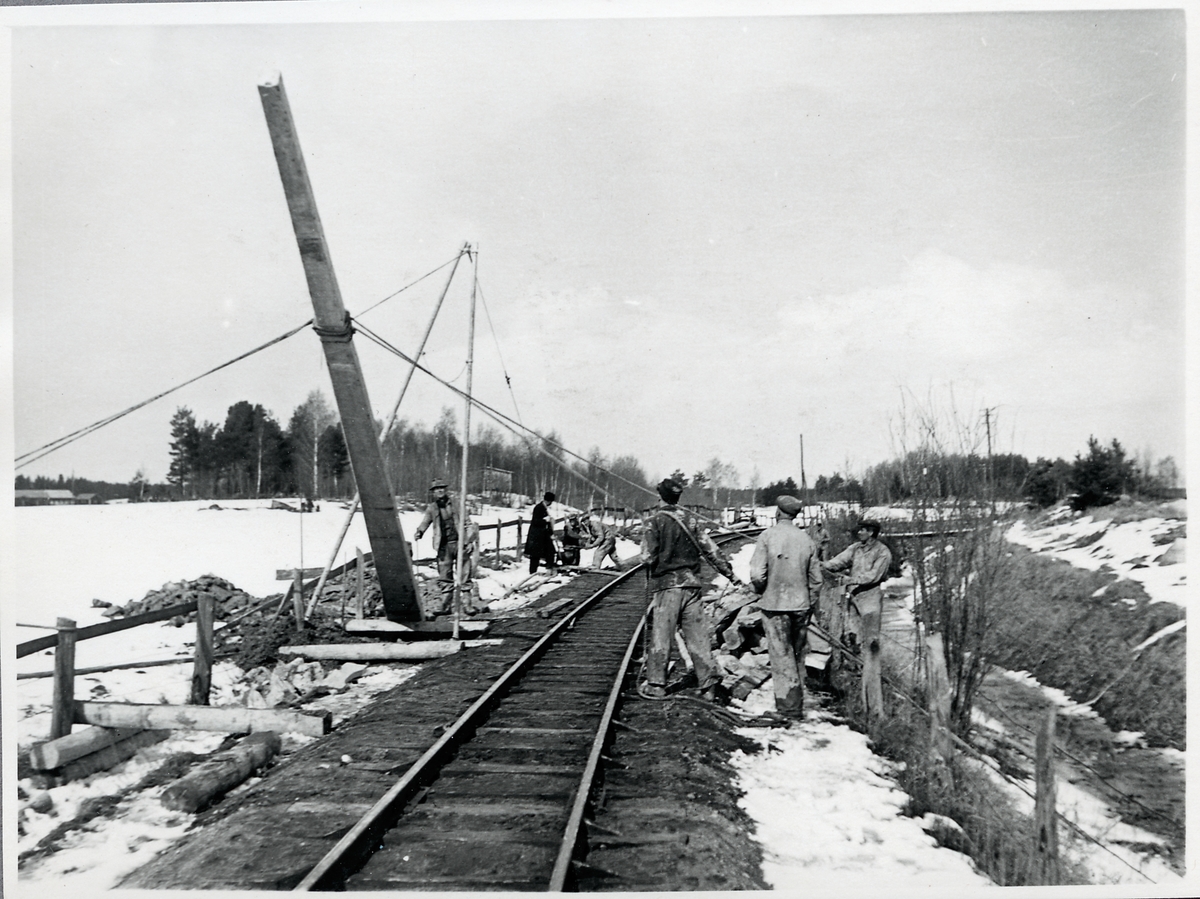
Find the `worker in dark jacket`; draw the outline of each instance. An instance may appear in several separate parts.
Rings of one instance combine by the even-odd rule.
[[[824,579],[817,556],[817,548],[807,533],[795,525],[794,519],[802,508],[802,502],[794,496],[782,495],[777,500],[777,522],[759,536],[750,563],[750,577],[753,588],[762,597],[757,601],[767,639],[776,710],[779,714],[798,719],[803,718],[803,698],[804,662],[808,624]]]
[[[557,496],[552,492],[545,492],[542,500],[534,508],[524,550],[529,559],[529,574],[536,573],[540,562],[544,561],[548,570],[553,570],[556,566],[553,526],[553,518],[550,510]]]
[[[891,561],[891,552],[878,538],[882,526],[876,520],[862,519],[856,529],[856,542],[829,561],[822,563],[823,570],[834,574],[847,572],[845,600],[848,607],[847,623],[852,634],[856,635],[862,649],[863,664],[861,681],[862,699],[870,720],[880,717],[884,712],[881,681],[881,630],[882,596],[881,584],[885,580]]]
[[[445,480],[435,478],[430,487],[430,492],[433,497],[414,533],[414,539],[418,541],[429,528],[433,527],[433,541],[438,570],[438,592],[435,597],[427,597],[426,613],[430,615],[446,614],[451,611],[454,588],[454,570],[457,562],[458,542],[458,529],[455,514]]]
[[[559,560],[563,565],[572,566],[579,566],[583,544],[588,535],[578,514],[569,514],[564,522],[561,540],[561,551]]]
[[[657,488],[663,503],[645,523],[640,558],[646,567],[651,595],[651,638],[645,666],[645,683],[639,687],[639,694],[648,699],[661,699],[666,697],[667,673],[676,628],[681,631],[703,697],[711,701],[724,701],[719,674],[712,657],[710,627],[701,602],[701,560],[706,558],[717,571],[732,581],[737,580],[728,561],[706,533],[700,529],[695,516],[677,506],[683,488],[678,482],[666,478]]]

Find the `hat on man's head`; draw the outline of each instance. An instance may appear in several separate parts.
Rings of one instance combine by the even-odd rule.
[[[657,491],[662,499],[669,504],[676,504],[683,492],[683,486],[677,481],[670,478],[666,478],[657,485]]]
[[[556,498],[556,494],[552,492],[546,491],[543,497],[544,501],[549,502],[554,502]]]
[[[778,497],[776,503],[779,510],[790,517],[795,517],[803,509],[803,502],[798,498],[790,495],[784,494]]]
[[[439,489],[437,488],[445,489],[448,487],[445,481],[439,478],[435,478],[432,482],[430,486],[430,490]]]
[[[856,530],[864,528],[871,530],[874,536],[877,537],[881,531],[881,524],[877,520],[869,519],[863,519],[857,525]]]

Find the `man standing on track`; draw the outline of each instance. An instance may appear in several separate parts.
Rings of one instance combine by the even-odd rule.
[[[436,522],[433,535],[433,540],[438,570],[438,593],[436,601],[429,597],[426,612],[431,615],[446,614],[451,611],[454,588],[454,569],[457,562],[458,532],[456,518],[445,481],[435,478],[429,487],[434,500],[428,504],[424,516],[414,532],[414,540],[418,540]]]
[[[797,719],[803,719],[804,657],[807,639],[807,629],[823,579],[816,546],[806,532],[795,525],[794,520],[802,508],[802,502],[794,496],[782,495],[777,499],[777,523],[762,533],[757,540],[750,565],[750,577],[753,588],[762,597],[757,601],[767,639],[776,710],[779,714]]]
[[[712,658],[710,628],[701,601],[701,560],[705,557],[723,576],[736,581],[730,564],[708,535],[700,529],[695,516],[677,506],[683,487],[675,480],[665,479],[656,487],[663,503],[647,521],[643,532],[640,559],[646,566],[651,598],[651,633],[645,668],[645,683],[639,687],[639,694],[648,699],[666,698],[667,671],[676,628],[680,629],[703,697],[711,701],[725,701],[719,673]]]
[[[555,549],[553,537],[553,519],[550,509],[557,497],[553,492],[545,492],[542,501],[538,503],[533,510],[530,527],[524,549],[530,561],[529,566],[530,575],[536,573],[540,562],[544,561],[548,570],[553,571],[556,566]]]
[[[591,538],[584,548],[594,549],[592,568],[599,569],[603,566],[605,559],[611,557],[617,570],[621,570],[622,564],[616,553],[615,546],[617,537],[615,527],[604,522],[602,516],[596,515],[591,518],[589,530],[590,530]]]
[[[878,538],[881,528],[879,522],[863,518],[859,523],[855,532],[857,541],[831,560],[822,563],[822,570],[833,573],[849,571],[846,596],[849,607],[847,622],[858,637],[862,650],[863,667],[861,681],[862,699],[869,720],[877,719],[883,715],[880,646],[882,603],[881,584],[885,578],[891,562],[891,552]]]

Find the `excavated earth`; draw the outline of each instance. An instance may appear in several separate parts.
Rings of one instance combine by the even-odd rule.
[[[609,577],[584,573],[519,612],[494,621],[488,636],[505,638],[501,645],[477,647],[425,664],[415,677],[380,697],[334,730],[282,761],[254,785],[239,791],[198,815],[190,833],[123,881],[122,888],[197,889],[291,889],[471,703],[570,606],[555,608],[567,596],[587,597]],[[617,715],[622,724],[611,746],[586,864],[579,869],[580,889],[638,891],[767,888],[761,874],[761,850],[753,838],[753,824],[737,805],[739,795],[728,759],[733,748],[754,751],[757,745],[734,734],[731,719],[684,691],[675,699],[653,703],[627,694]],[[425,889],[437,889],[434,875]],[[531,757],[531,763],[553,761]]]

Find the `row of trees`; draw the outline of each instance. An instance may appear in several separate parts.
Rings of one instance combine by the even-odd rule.
[[[179,407],[170,422],[170,464],[167,480],[178,496],[191,498],[252,497],[300,493],[311,499],[320,496],[343,496],[354,492],[347,448],[335,415],[321,394],[315,391],[293,412],[286,429],[263,406],[240,400],[228,409],[224,425],[197,421],[191,409]]]
[[[1019,454],[982,455],[974,452],[940,452],[922,448],[904,452],[900,457],[867,468],[861,478],[819,475],[807,496],[813,502],[854,502],[867,505],[903,504],[918,495],[944,500],[974,492],[993,500],[1028,502],[1043,508],[1068,499],[1075,510],[1112,503],[1124,495],[1155,499],[1171,496],[1179,481],[1178,467],[1171,456],[1155,460],[1147,452],[1140,458],[1130,457],[1117,439],[1106,445],[1091,436],[1085,453],[1077,454],[1071,463],[1059,458],[1052,460],[1039,457],[1034,463]],[[781,493],[799,497],[804,493],[790,476],[759,489],[756,502],[770,506]]]
[[[285,429],[263,406],[241,401],[230,407],[223,425],[197,421],[191,409],[180,407],[172,418],[168,481],[176,496],[190,498],[252,497],[301,494],[309,498],[353,496],[356,487],[338,417],[320,392],[314,390],[292,414]],[[549,489],[571,505],[621,505],[637,508],[647,505],[652,492],[645,472],[633,456],[606,457],[597,446],[584,460],[569,458],[554,432],[543,438],[520,439],[486,426],[473,435],[467,488],[474,494],[484,490],[484,467],[509,473],[507,492],[536,497]],[[454,412],[446,407],[433,427],[401,420],[380,439],[385,466],[395,493],[423,500],[433,479],[443,478],[456,490],[461,476],[462,438]]]

